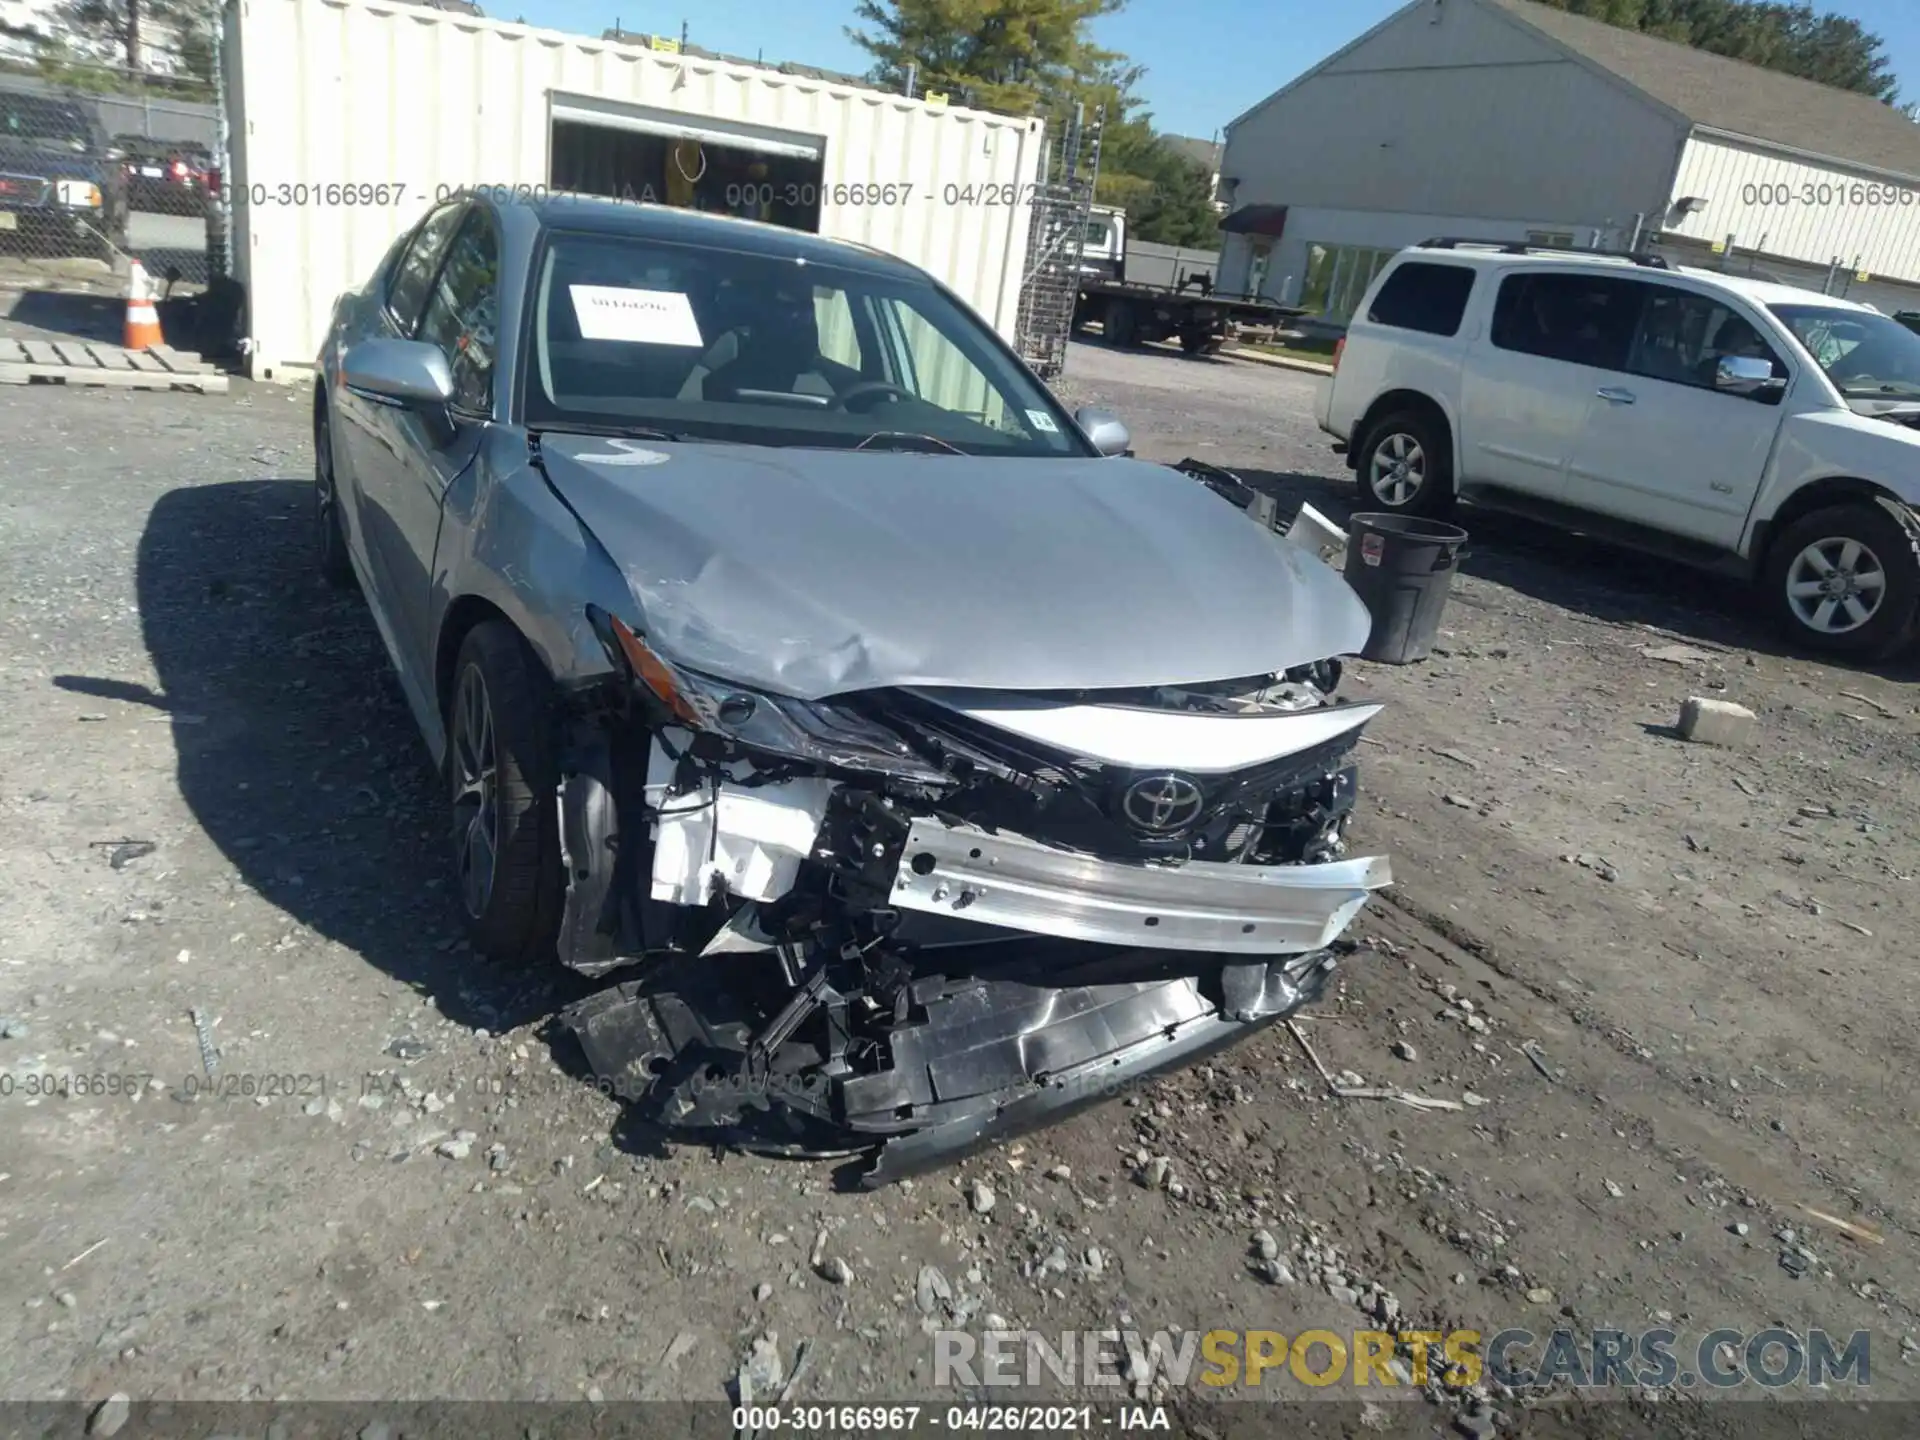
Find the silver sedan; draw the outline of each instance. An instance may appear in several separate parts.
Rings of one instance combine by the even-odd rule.
[[[1389,866],[1345,853],[1359,733],[1378,707],[1338,702],[1339,658],[1366,643],[1366,610],[1336,574],[1177,469],[1133,460],[1120,422],[1101,412],[1067,413],[982,320],[926,273],[868,249],[744,221],[561,196],[534,205],[461,200],[434,208],[334,310],[314,399],[315,507],[321,572],[363,591],[435,763],[444,770],[450,857],[474,946],[497,961],[556,960],[608,983],[563,1014],[595,1069],[659,1121],[707,1137],[810,1153],[876,1147],[875,1183],[1074,1107],[1291,1013],[1325,980],[1340,935]]]

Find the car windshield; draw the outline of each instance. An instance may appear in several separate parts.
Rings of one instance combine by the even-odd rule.
[[[61,150],[82,154],[92,147],[91,130],[84,117],[71,105],[18,96],[0,96],[0,138],[42,149]]]
[[[626,237],[559,232],[552,235],[534,283],[530,358],[524,390],[524,417],[531,428],[639,428],[692,438],[778,446],[900,448],[931,455],[1058,457],[1092,454],[1057,403],[974,318],[929,281],[800,259]]]
[[[1771,307],[1846,398],[1889,396],[1920,396],[1920,335],[1883,314],[1814,305],[1781,304]]]

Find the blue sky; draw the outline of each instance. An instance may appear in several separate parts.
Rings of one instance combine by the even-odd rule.
[[[1398,8],[1400,0],[1131,0],[1123,12],[1100,23],[1099,41],[1148,66],[1141,90],[1160,130],[1206,137],[1252,104]],[[867,58],[843,35],[854,6],[839,0],[484,0],[488,13],[557,29],[597,34],[616,23],[631,32],[677,34],[684,19],[690,40],[711,49],[861,73]],[[1883,38],[1907,100],[1920,99],[1920,4],[1913,0],[1846,0],[1818,7],[1851,15]]]

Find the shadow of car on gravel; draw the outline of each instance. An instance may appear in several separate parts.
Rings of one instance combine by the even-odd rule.
[[[159,296],[155,307],[166,343],[171,349],[196,354],[210,361],[235,359],[244,319],[245,292],[231,279],[217,276],[205,289],[175,289],[160,271],[150,275]],[[49,334],[118,347],[125,337],[126,296],[89,294],[50,290],[25,290],[16,295],[7,306],[4,318]]]
[[[1812,655],[1787,643],[1770,622],[1750,590],[1737,582],[1525,518],[1465,505],[1452,518],[1470,537],[1460,572],[1588,617],[1622,625],[1651,625],[1705,644],[1783,658],[1818,658],[1824,663],[1897,681],[1920,680],[1920,646],[1873,666]],[[1353,482],[1300,472],[1235,470],[1245,483],[1274,497],[1286,521],[1306,502],[1344,527],[1353,513],[1367,508]]]
[[[562,969],[520,973],[491,966],[469,951],[462,934],[440,786],[361,595],[329,591],[316,575],[307,480],[263,479],[176,489],[156,501],[137,549],[136,582],[143,637],[159,680],[157,693],[127,682],[81,675],[56,676],[57,687],[151,707],[171,715],[180,793],[203,830],[249,886],[295,921],[358,955],[432,1001],[440,1014],[460,1025],[502,1032],[542,1017],[593,986]]]

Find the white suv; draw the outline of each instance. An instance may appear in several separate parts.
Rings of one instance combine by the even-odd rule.
[[[1911,641],[1920,607],[1920,350],[1920,335],[1872,308],[1783,285],[1665,264],[1656,257],[1542,249],[1463,240],[1434,240],[1399,253],[1370,286],[1322,387],[1319,425],[1338,438],[1371,508],[1437,517],[1459,499],[1521,513],[1756,582],[1793,636],[1826,652],[1876,659]]]

